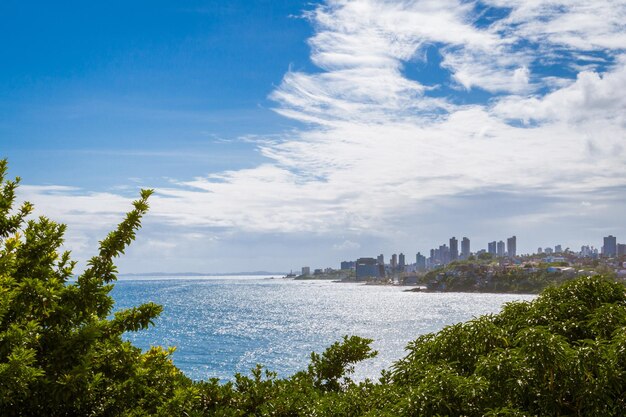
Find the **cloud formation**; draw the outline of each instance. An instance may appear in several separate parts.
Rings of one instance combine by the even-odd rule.
[[[181,183],[184,187],[159,190],[161,196],[170,198],[161,214],[175,221],[201,222],[207,225],[269,231],[327,231],[339,227],[355,230],[371,228],[412,209],[416,204],[438,197],[485,190],[543,189],[547,193],[587,192],[599,187],[620,185],[626,176],[623,151],[625,100],[620,88],[626,80],[624,42],[618,42],[624,31],[625,2],[557,2],[553,1],[472,3],[457,1],[329,1],[308,15],[317,33],[310,40],[312,61],[323,70],[319,73],[289,72],[272,95],[279,113],[307,124],[308,128],[285,134],[284,138],[259,146],[269,162],[254,169],[234,171]],[[423,58],[424,49],[436,44],[442,57],[441,67],[451,73],[448,80],[435,88],[449,88],[449,96],[430,95],[432,87],[420,82],[419,75],[409,79],[404,70]],[[598,51],[613,62],[604,72],[582,71],[572,76],[556,76],[540,65],[547,52],[562,59]],[[480,89],[497,94],[477,104],[459,104],[454,91]],[[478,22],[492,7],[504,7],[502,17],[487,24]],[[186,208],[185,201],[198,201],[197,209]],[[202,207],[213,207],[209,214]]]
[[[308,233],[320,235],[341,231],[372,234],[397,226],[398,221],[416,214],[438,199],[485,193],[527,193],[537,196],[565,196],[592,204],[597,190],[626,186],[626,99],[622,91],[626,81],[626,2],[614,0],[579,1],[535,0],[483,0],[475,2],[456,0],[395,1],[375,0],[329,0],[306,15],[316,32],[309,41],[312,62],[321,70],[316,73],[289,71],[271,95],[279,114],[303,123],[306,127],[258,142],[267,162],[255,168],[234,170],[174,183],[156,191],[152,215],[171,225],[262,233]],[[73,207],[79,198],[85,226],[99,209],[86,201],[102,197],[114,202],[116,208],[128,201],[113,195],[69,195]],[[426,71],[447,75],[434,85]],[[427,50],[435,50],[441,63],[428,62]],[[353,238],[335,248],[346,249]],[[38,194],[39,202],[49,194]]]

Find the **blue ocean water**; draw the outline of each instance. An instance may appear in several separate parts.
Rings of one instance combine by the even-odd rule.
[[[406,343],[422,334],[439,330],[446,325],[464,321],[479,315],[498,312],[504,302],[516,300],[530,300],[535,296],[525,295],[453,293],[418,293],[404,292],[402,287],[338,283],[327,281],[299,281],[266,277],[219,277],[119,279],[112,292],[117,309],[131,307],[150,301],[163,305],[164,311],[152,329],[125,335],[137,346],[146,349],[152,345],[177,346],[173,362],[190,377],[197,380],[216,377],[224,381],[231,380],[236,372],[247,374],[258,363],[284,377],[306,368],[311,351],[321,352],[344,335],[356,335],[374,339],[373,346],[379,352],[378,356],[357,366],[355,379],[377,378],[382,370],[403,356]]]

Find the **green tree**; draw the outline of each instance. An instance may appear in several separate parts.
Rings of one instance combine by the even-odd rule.
[[[7,162],[3,159],[0,163],[0,409],[3,415],[115,415],[135,411],[139,413],[152,413],[173,395],[178,385],[188,384],[188,380],[170,363],[171,350],[153,348],[144,353],[121,338],[123,333],[147,328],[161,312],[161,307],[152,303],[117,312],[109,320],[114,302],[109,294],[116,277],[114,261],[134,238],[142,217],[148,209],[147,201],[152,191],[142,189],[140,198],[133,202],[133,208],[115,230],[101,241],[98,254],[89,260],[87,268],[76,280],[72,280],[75,263],[68,252],[60,252],[66,227],[45,217],[27,220],[34,207],[28,201],[15,209],[16,191],[20,179],[6,180]]]

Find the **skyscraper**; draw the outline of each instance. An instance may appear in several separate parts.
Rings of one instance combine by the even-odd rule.
[[[516,256],[516,236],[513,236],[507,239],[507,253],[508,257],[512,257],[511,258]]]
[[[556,245],[554,251],[556,253],[562,253],[562,245]]]
[[[458,258],[459,253],[458,248],[458,240],[455,238],[457,237],[453,237],[449,239],[450,249],[450,260],[453,261],[457,260]]]
[[[616,256],[617,252],[617,246],[616,237],[609,235],[608,237],[604,237],[603,256],[608,257],[612,257]]]
[[[416,255],[416,264],[417,270],[421,271],[425,270],[426,266],[426,257],[424,256],[419,252]]]
[[[398,267],[399,271],[404,271],[406,264],[405,259],[405,255],[402,253],[400,253],[399,256]]]
[[[498,257],[504,257],[505,255],[505,243],[502,241],[498,241],[497,244],[497,249],[496,253]]]
[[[463,237],[462,241],[461,242],[461,258],[464,259],[468,259],[470,255],[471,251],[470,250],[470,241],[467,237]]]
[[[493,241],[488,243],[488,251],[486,251],[490,254],[495,255],[497,254],[496,245],[497,245],[496,241]]]
[[[395,271],[398,265],[398,259],[397,254],[392,254],[391,261],[391,269]]]
[[[385,255],[382,254],[378,255],[377,260],[378,264],[380,265],[384,265],[384,256]]]
[[[446,264],[450,262],[450,250],[448,246],[444,244],[439,246],[439,259],[441,263]]]

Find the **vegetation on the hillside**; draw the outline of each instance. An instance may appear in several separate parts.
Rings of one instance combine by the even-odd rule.
[[[470,261],[456,261],[449,264],[444,267],[432,270],[422,276],[420,282],[427,285],[429,289],[440,291],[477,292],[524,293],[538,293],[548,287],[557,286],[575,278],[575,274],[548,270],[547,266],[566,266],[568,265],[540,265],[536,267],[502,267],[489,260],[472,260]]]
[[[100,250],[76,280],[70,280],[75,265],[61,249],[65,227],[45,218],[26,220],[33,207],[28,202],[14,208],[17,181],[5,181],[6,162],[0,162],[0,414],[8,416],[117,416],[171,415],[206,416],[433,416],[437,415],[492,416],[567,415],[578,416],[626,416],[626,294],[624,286],[599,276],[576,279],[556,288],[548,288],[535,301],[508,303],[498,315],[487,315],[422,336],[409,344],[406,356],[383,373],[379,381],[354,382],[349,378],[355,363],[374,356],[369,340],[353,336],[331,345],[323,354],[312,354],[309,368],[283,379],[258,366],[249,376],[236,375],[233,382],[222,384],[216,379],[193,383],[171,363],[171,351],[155,348],[143,352],[122,338],[124,332],[146,329],[161,311],[159,305],[147,304],[112,314],[113,302],[109,294],[116,272],[113,261],[133,239],[151,191],[144,191],[122,223],[100,243]]]

